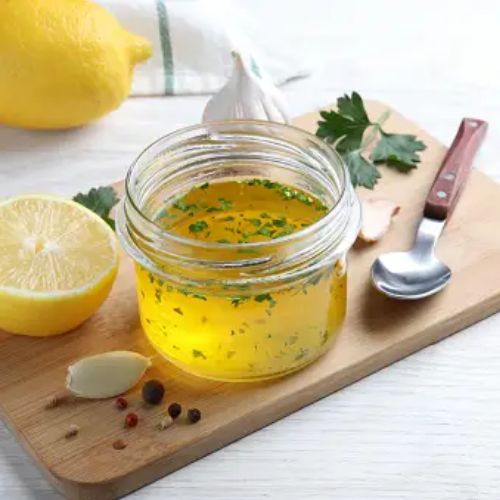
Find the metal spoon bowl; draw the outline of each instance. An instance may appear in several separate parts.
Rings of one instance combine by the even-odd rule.
[[[451,277],[451,270],[434,256],[434,243],[439,236],[444,226],[444,222],[427,219],[423,219],[418,230],[418,236],[414,246],[409,252],[394,252],[385,254],[376,259],[372,267],[372,280],[376,288],[388,296],[393,298],[405,300],[414,300],[427,297],[439,291],[446,286]]]

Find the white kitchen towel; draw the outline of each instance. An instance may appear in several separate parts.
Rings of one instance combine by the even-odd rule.
[[[227,81],[232,69],[231,51],[235,50],[250,57],[269,74],[276,84],[307,75],[310,71],[295,47],[288,51],[283,51],[283,40],[273,38],[263,33],[258,36],[258,40],[248,40],[237,21],[248,22],[252,12],[246,10],[239,4],[223,0],[98,0],[98,2],[113,13],[127,30],[143,36],[153,44],[153,54],[150,59],[136,67],[132,88],[132,95],[194,94],[215,92]]]

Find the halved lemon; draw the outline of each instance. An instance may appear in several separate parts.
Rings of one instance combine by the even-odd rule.
[[[117,273],[118,263],[118,245],[113,231],[101,218],[81,205],[67,199],[42,195],[27,195],[0,201],[0,329],[13,333],[35,336],[46,336],[59,334],[77,327],[97,310],[109,293]]]

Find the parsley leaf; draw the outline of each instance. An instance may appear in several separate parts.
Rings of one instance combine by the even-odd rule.
[[[415,135],[401,134],[392,134],[381,131],[381,138],[370,157],[375,163],[384,162],[389,166],[394,168],[401,172],[407,172],[412,169],[416,168],[420,160],[417,152],[425,150],[424,143],[418,140]]]
[[[220,202],[221,206],[221,210],[225,211],[230,209],[232,206],[232,202],[222,197],[221,197],[217,199]]]
[[[322,119],[318,123],[316,135],[334,146],[337,151],[343,158],[350,172],[352,185],[373,189],[381,175],[376,164],[384,163],[389,167],[405,173],[416,167],[420,160],[418,153],[427,147],[413,135],[388,133],[383,130],[382,123],[388,116],[387,112],[376,122],[370,121],[361,97],[357,92],[352,92],[351,96],[345,95],[337,99],[337,110],[323,111],[319,114]],[[366,147],[375,139],[379,139],[369,158],[364,155]],[[365,132],[370,128],[370,133],[364,138]]]
[[[208,225],[206,221],[202,220],[196,222],[189,225],[189,231],[193,233],[198,233],[203,231],[208,228]]]
[[[361,155],[360,150],[357,150],[345,153],[343,156],[344,161],[345,161],[350,173],[351,181],[354,186],[362,186],[371,189],[374,187],[381,175],[378,170],[374,165],[374,164],[368,161]]]
[[[249,300],[249,297],[245,296],[235,296],[231,298],[231,304],[235,307],[237,307],[244,302]]]
[[[92,211],[102,218],[112,229],[115,229],[115,222],[110,216],[111,209],[120,201],[116,192],[112,186],[107,186],[105,187],[93,188],[86,193],[79,193],[73,197],[73,201],[74,201],[84,206]]]
[[[188,204],[183,198],[179,198],[173,205],[173,207],[183,212],[196,211],[200,210],[196,204]]]
[[[271,237],[273,233],[270,229],[264,226],[261,226],[255,234]]]
[[[192,352],[193,358],[201,358],[205,360],[207,359],[206,355],[202,351],[195,349],[193,349]]]
[[[361,97],[354,91],[351,97],[345,95],[337,100],[337,105],[338,111],[324,111],[319,114],[325,120],[318,122],[317,136],[323,138],[328,142],[334,144],[339,153],[343,153],[355,149],[360,148],[365,130],[372,125],[368,117]]]
[[[348,117],[354,122],[368,124],[370,124],[370,121],[366,112],[363,101],[360,95],[356,92],[352,92],[351,98],[346,94],[338,99],[337,104],[339,113]]]

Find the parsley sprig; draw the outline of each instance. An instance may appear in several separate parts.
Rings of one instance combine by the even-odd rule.
[[[378,166],[382,163],[401,172],[405,173],[417,167],[420,161],[419,152],[425,150],[426,146],[415,135],[388,133],[381,127],[388,116],[387,112],[378,121],[372,122],[368,116],[361,97],[357,92],[352,92],[351,96],[345,95],[337,99],[337,110],[323,111],[319,114],[322,119],[318,123],[317,136],[334,145],[337,151],[343,158],[350,172],[352,182],[354,186],[362,186],[372,190],[381,175]],[[369,155],[366,155],[366,148],[377,138],[377,143]]]
[[[92,211],[102,218],[112,229],[115,229],[115,221],[110,216],[111,209],[119,202],[119,197],[113,187],[109,186],[93,188],[86,193],[79,193],[73,197],[73,201],[74,201],[84,206]]]

